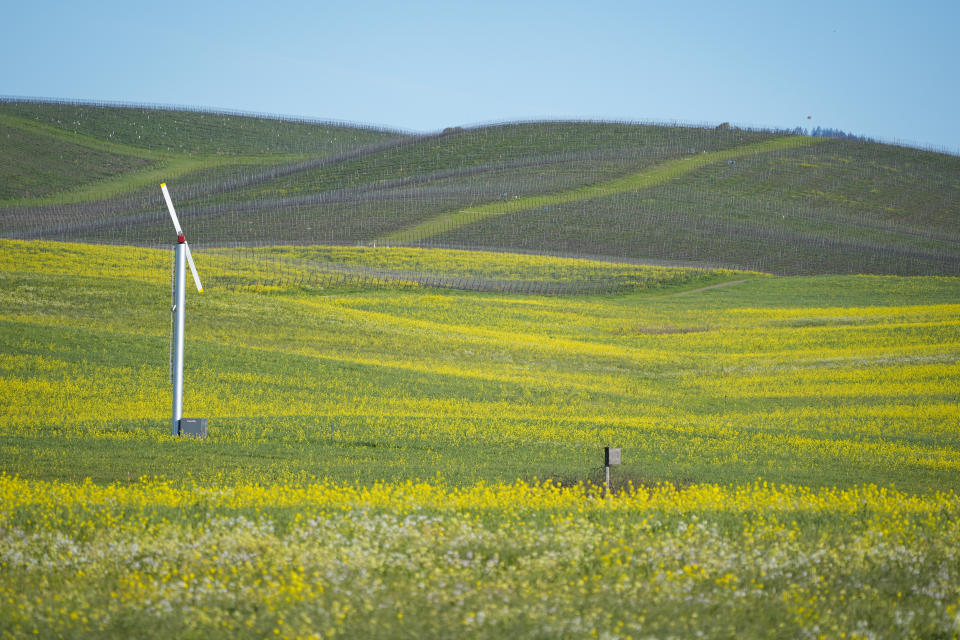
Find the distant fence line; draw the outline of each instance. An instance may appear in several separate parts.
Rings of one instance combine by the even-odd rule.
[[[217,286],[240,289],[265,286],[300,286],[308,289],[347,286],[374,287],[393,287],[406,285],[466,291],[553,296],[611,294],[632,292],[660,284],[658,278],[639,270],[635,273],[626,272],[604,277],[582,277],[560,280],[509,278],[496,278],[473,274],[431,272],[307,261],[282,254],[261,253],[257,255],[243,254],[238,266],[243,267],[245,262],[255,268],[269,266],[266,276],[249,280],[240,268],[236,277],[220,277]],[[711,270],[698,264],[693,269],[701,273]],[[648,262],[637,266],[651,266]]]
[[[405,283],[426,287],[466,291],[556,296],[565,295],[587,295],[620,293],[637,290],[638,286],[632,283],[622,283],[612,279],[582,279],[570,281],[556,281],[488,278],[480,276],[448,274],[340,266],[319,266],[312,269],[304,269],[301,263],[296,272],[277,278],[276,283],[301,285],[307,287],[318,287],[356,284],[375,287],[379,286],[390,287]]]
[[[441,193],[436,189],[422,189],[408,193],[403,190],[438,180],[471,177],[513,169],[543,167],[572,160],[583,160],[599,157],[616,158],[634,154],[587,151],[506,162],[469,166],[464,166],[349,188],[332,190],[305,195],[266,199],[258,198],[238,203],[192,206],[188,215],[193,219],[214,216],[298,207],[430,197]],[[116,229],[166,219],[159,193],[140,193],[104,201],[58,205],[16,206],[0,208],[9,217],[29,220],[56,219],[56,223],[29,227],[6,232],[6,237],[21,239],[56,239],[69,234]],[[234,178],[221,179],[214,182],[178,185],[176,195],[186,201],[254,186],[258,184],[381,152],[415,144],[438,136],[419,136],[367,145],[352,151],[281,166]],[[136,210],[147,210],[135,216],[128,213]],[[62,222],[72,218],[83,220],[79,222]],[[106,216],[121,213],[127,214],[111,218]]]

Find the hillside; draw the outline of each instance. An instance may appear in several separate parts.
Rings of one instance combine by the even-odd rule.
[[[229,253],[203,256],[204,294],[190,292],[185,397],[187,415],[209,416],[216,430],[204,446],[172,446],[169,434],[169,253],[165,250],[0,240],[0,469],[30,479],[116,481],[146,474],[216,483],[218,476],[274,481],[315,477],[361,483],[434,477],[438,473],[454,484],[555,478],[568,483],[595,479],[598,446],[614,442],[630,453],[618,476],[637,482],[748,483],[758,479],[823,487],[875,483],[916,492],[960,488],[960,435],[957,430],[960,329],[957,300],[960,279],[851,276],[776,278],[759,274],[620,266],[600,276],[632,279],[638,286],[618,297],[544,297],[533,292],[475,293],[340,276],[312,290],[297,286],[225,286],[241,272],[257,283],[263,274],[245,272]],[[435,269],[517,282],[590,280],[598,275],[594,262],[431,249],[324,249],[326,261],[393,270]]]
[[[949,638],[958,630],[960,499],[960,277],[786,276],[630,265],[530,255],[379,247],[273,247],[198,251],[206,293],[188,292],[184,414],[210,418],[207,439],[170,436],[170,249],[0,239],[0,636],[14,638],[414,638],[865,637]],[[622,295],[546,297],[523,287],[503,293],[444,291],[412,281],[370,279],[375,272],[437,273],[512,283],[620,281]],[[319,263],[342,267],[311,286],[262,283],[280,264],[294,281],[309,278]],[[623,456],[604,489],[603,446],[620,446]]]
[[[451,129],[421,136],[338,124],[149,108],[0,101],[0,207],[4,237],[157,246],[170,241],[158,182],[167,181],[196,250],[255,245],[404,245],[600,257],[621,262],[683,264],[794,274],[847,273],[960,275],[960,159],[956,156],[870,142],[789,136],[777,132],[598,122],[534,122]]]

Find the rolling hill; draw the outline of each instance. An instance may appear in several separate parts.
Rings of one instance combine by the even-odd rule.
[[[591,122],[514,123],[420,135],[331,123],[146,108],[21,102],[0,100],[0,636],[13,638],[588,637],[955,637],[960,629],[960,303],[957,157],[892,146],[755,131]],[[170,223],[157,186],[168,181],[196,254],[206,293],[189,292],[184,414],[210,417],[207,439],[171,436]],[[608,482],[602,454],[606,445],[623,449]]]
[[[601,122],[535,122],[448,129],[428,136],[345,124],[169,109],[7,100],[0,102],[0,214],[4,219],[2,237],[155,246],[168,242],[166,216],[157,185],[167,180],[197,249],[317,245],[379,245],[473,249],[599,258],[621,262],[671,264],[756,270],[780,274],[863,273],[913,275],[960,275],[960,157],[871,142],[802,137],[773,131]]]

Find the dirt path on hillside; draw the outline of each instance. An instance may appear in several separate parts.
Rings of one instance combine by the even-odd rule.
[[[741,284],[750,280],[748,279],[741,279],[743,280],[729,281],[695,289],[671,294],[663,297],[669,297],[687,295],[707,290]]]

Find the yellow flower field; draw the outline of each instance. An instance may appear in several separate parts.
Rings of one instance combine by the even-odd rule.
[[[960,625],[960,280],[953,278],[830,277],[778,278],[740,272],[699,272],[526,257],[498,261],[491,254],[383,249],[263,250],[263,260],[285,259],[304,276],[261,286],[255,260],[235,263],[229,251],[195,253],[209,291],[188,297],[186,415],[210,417],[210,437],[201,441],[169,436],[169,254],[150,250],[2,241],[0,255],[0,638],[47,637],[373,637],[674,638],[699,637],[840,638],[958,637]],[[353,269],[446,273],[451,277],[552,282],[610,277],[643,283],[615,296],[442,291],[390,278],[309,279],[310,263]],[[603,492],[602,447],[622,446],[623,464],[612,469],[612,492]]]
[[[241,636],[258,637],[451,637],[633,637],[688,636],[706,628],[713,637],[948,637],[960,632],[960,565],[956,544],[960,531],[960,500],[954,492],[913,495],[876,487],[814,490],[761,483],[739,486],[645,487],[604,497],[597,491],[523,482],[455,487],[436,482],[379,483],[365,487],[328,482],[280,485],[172,486],[169,482],[143,479],[130,485],[63,484],[2,477],[0,612],[5,635],[68,636],[90,634],[147,637]]]

